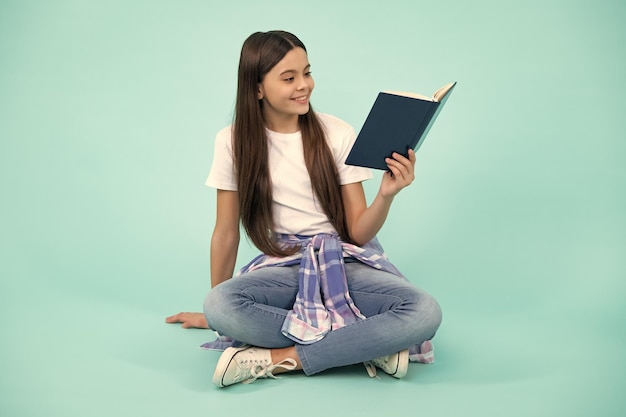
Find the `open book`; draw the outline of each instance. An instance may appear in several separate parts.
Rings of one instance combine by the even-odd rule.
[[[410,148],[416,151],[420,147],[442,108],[457,83],[453,82],[441,88],[431,97],[412,93],[398,92],[380,92],[369,113],[345,162],[346,164],[366,167],[383,170],[388,170],[385,158],[390,157],[394,151],[406,156]]]

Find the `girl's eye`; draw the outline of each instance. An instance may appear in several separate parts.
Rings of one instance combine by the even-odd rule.
[[[307,72],[305,74],[306,77],[310,77],[312,73],[311,71]]]
[[[287,78],[283,81],[293,81],[294,79],[294,77],[290,77],[288,78]]]

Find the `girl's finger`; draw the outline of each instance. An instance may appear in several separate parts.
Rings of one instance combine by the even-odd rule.
[[[413,149],[409,149],[408,154],[408,158],[413,165],[415,164],[416,160],[416,155],[414,150]]]
[[[389,165],[391,164],[396,167],[396,169],[402,173],[402,177],[406,177],[410,172],[411,162],[407,159],[403,157],[400,155],[404,160],[405,161],[400,161],[396,159],[389,159],[388,164]],[[397,155],[399,154],[395,154],[393,155]]]

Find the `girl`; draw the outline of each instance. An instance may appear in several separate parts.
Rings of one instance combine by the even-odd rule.
[[[428,347],[441,321],[440,307],[431,296],[416,288],[388,262],[375,238],[385,221],[394,197],[414,180],[415,154],[409,150],[408,158],[396,153],[386,160],[389,171],[384,174],[376,197],[368,208],[361,182],[373,177],[369,169],[345,165],[344,161],[355,139],[354,130],[346,123],[332,116],[314,112],[309,102],[314,85],[305,46],[295,35],[281,31],[252,34],[244,43],[240,57],[234,123],[217,134],[214,157],[207,184],[217,189],[217,216],[211,243],[211,290],[205,300],[203,313],[180,313],[165,319],[170,323],[182,323],[183,327],[210,328],[236,342],[226,349],[218,361],[213,381],[221,387],[289,371],[302,370],[308,376],[330,368],[364,362],[372,377],[376,367],[399,379],[407,373],[410,346]],[[232,279],[240,236],[240,222],[251,241],[263,252]]]

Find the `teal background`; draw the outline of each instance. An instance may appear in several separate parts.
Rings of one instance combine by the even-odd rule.
[[[625,384],[626,181],[623,101],[626,93],[626,4],[620,1],[408,1],[360,2],[320,0],[314,2],[254,1],[69,1],[0,0],[0,240],[0,414],[4,416],[112,416],[287,415],[315,415],[532,416],[622,416],[626,413]],[[459,84],[417,156],[417,181],[398,197],[380,238],[392,260],[416,283],[439,298],[445,319],[436,340],[436,365],[412,365],[406,380],[370,379],[360,365],[311,377],[297,375],[219,390],[210,381],[218,354],[196,348],[212,334],[162,323],[165,316],[180,311],[198,311],[209,286],[209,241],[214,219],[214,192],[203,185],[211,163],[213,134],[231,120],[240,45],[251,32],[277,28],[293,31],[306,43],[317,87],[313,99],[316,110],[334,114],[360,128],[379,89],[406,90],[429,94],[450,80]],[[257,252],[244,240],[238,265]],[[368,196],[373,198],[378,180],[367,183]]]

